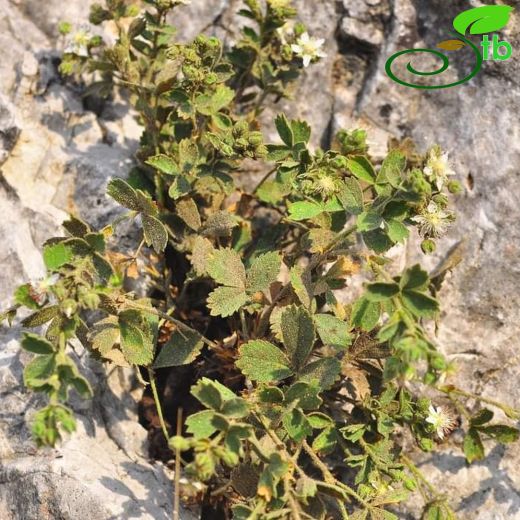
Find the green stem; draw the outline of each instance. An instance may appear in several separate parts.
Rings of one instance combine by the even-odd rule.
[[[156,384],[153,368],[147,367],[151,388],[159,419],[164,436],[167,442],[170,437],[164,420],[162,408],[159,397]]]

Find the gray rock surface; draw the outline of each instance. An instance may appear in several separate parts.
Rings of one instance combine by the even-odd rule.
[[[444,310],[438,340],[449,358],[457,362],[464,387],[515,406],[519,402],[520,264],[520,124],[520,65],[515,52],[520,46],[520,16],[517,12],[502,36],[513,44],[513,58],[506,62],[486,62],[478,76],[464,86],[436,91],[413,90],[393,83],[384,73],[384,63],[392,53],[415,46],[432,48],[449,35],[452,19],[461,11],[481,4],[468,0],[380,0],[332,1],[294,0],[312,34],[326,39],[327,58],[307,72],[292,101],[272,108],[309,120],[313,127],[313,143],[326,145],[337,128],[361,126],[369,131],[373,154],[383,155],[388,137],[412,137],[422,150],[436,142],[449,151],[465,189],[456,201],[459,220],[429,263],[433,267],[455,243],[465,240],[463,261],[450,276],[441,294]],[[0,64],[0,158],[3,173],[0,185],[0,231],[4,237],[0,278],[0,300],[3,307],[16,284],[43,274],[39,248],[44,239],[56,232],[66,211],[78,211],[96,224],[102,223],[111,212],[103,193],[107,178],[127,171],[139,132],[130,114],[107,120],[83,109],[80,98],[57,80],[54,71],[55,22],[66,17],[78,23],[86,19],[86,1],[79,1],[0,0],[0,45],[9,51]],[[142,456],[145,433],[136,423],[132,381],[126,375],[116,386],[85,359],[83,367],[100,392],[91,404],[79,403],[80,430],[55,451],[34,452],[26,430],[35,397],[25,393],[19,381],[24,359],[17,347],[15,331],[4,333],[0,353],[0,394],[3,403],[0,421],[0,518],[82,518],[86,510],[91,518],[166,518],[171,504],[168,478],[160,465],[150,465]],[[468,467],[455,447],[462,441],[456,434],[437,456],[419,456],[423,470],[447,493],[460,519],[520,519],[520,455],[517,446],[494,448],[486,461]],[[181,39],[189,39],[202,29],[233,40],[238,0],[197,0],[174,20]],[[455,68],[450,77],[459,77],[471,67],[464,50],[452,54]],[[413,261],[418,258],[410,247],[401,260]],[[413,503],[407,518],[419,518],[419,509]],[[113,417],[122,417],[125,436],[121,432]],[[110,108],[125,114],[124,105]]]

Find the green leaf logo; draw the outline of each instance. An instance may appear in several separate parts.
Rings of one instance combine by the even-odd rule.
[[[453,22],[454,28],[462,35],[466,34],[469,29],[469,34],[483,34],[498,31],[508,24],[513,7],[501,5],[492,5],[490,6],[484,6],[468,10],[463,12],[456,17]]]

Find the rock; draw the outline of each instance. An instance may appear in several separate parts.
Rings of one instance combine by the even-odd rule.
[[[9,153],[13,148],[20,133],[20,129],[16,120],[14,107],[4,96],[0,95],[0,166],[7,158]]]

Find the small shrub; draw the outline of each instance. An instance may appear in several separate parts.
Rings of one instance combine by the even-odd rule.
[[[418,488],[425,500],[424,519],[454,519],[447,501],[427,480],[403,451],[403,434],[424,451],[434,450],[463,420],[465,455],[469,463],[484,458],[483,438],[505,443],[518,439],[517,429],[492,422],[491,405],[513,419],[517,412],[499,403],[468,393],[442,380],[454,372],[423,326],[440,315],[436,295],[446,272],[442,269],[431,276],[417,264],[398,273],[386,253],[397,244],[404,244],[414,227],[423,238],[422,251],[430,253],[453,219],[448,197],[458,189],[446,154],[435,146],[423,157],[409,142],[393,143],[385,159],[375,165],[362,130],[339,131],[330,150],[310,148],[311,129],[308,123],[279,114],[274,122],[280,138],[276,144],[265,143],[258,119],[266,103],[288,96],[301,70],[324,56],[319,38],[309,36],[287,0],[247,1],[240,13],[249,23],[234,46],[227,50],[217,38],[201,35],[189,44],[176,43],[167,16],[182,0],[147,0],[143,13],[121,0],[107,0],[106,6],[92,6],[91,24],[111,23],[119,35],[112,45],[85,30],[75,35],[68,23],[60,27],[69,43],[61,65],[62,73],[89,79],[88,94],[109,95],[116,89],[125,89],[143,127],[137,162],[127,179],[111,179],[106,193],[124,208],[113,223],[98,231],[72,215],[64,225],[67,236],[49,239],[42,250],[49,278],[17,288],[14,306],[4,316],[12,321],[20,306],[34,311],[21,322],[26,327],[47,326],[44,336],[25,332],[21,347],[35,355],[24,371],[25,386],[48,395],[48,405],[35,416],[32,434],[39,445],[53,445],[76,425],[66,402],[71,389],[88,398],[93,391],[67,352],[67,344],[76,339],[99,361],[137,368],[151,384],[164,433],[179,464],[185,451],[185,474],[204,483],[208,496],[218,495],[235,519],[313,518],[398,519],[392,509]],[[191,391],[200,404],[199,410],[185,417],[184,430],[174,435],[164,421],[153,370],[187,364],[198,367]],[[136,252],[118,251],[117,229],[124,220],[135,222]],[[124,289],[127,277],[151,278],[149,296],[140,298]],[[237,182],[248,176],[253,160],[266,173],[254,189],[245,191]],[[366,280],[361,292],[353,289],[353,276]],[[466,399],[476,399],[479,406],[468,409]]]

